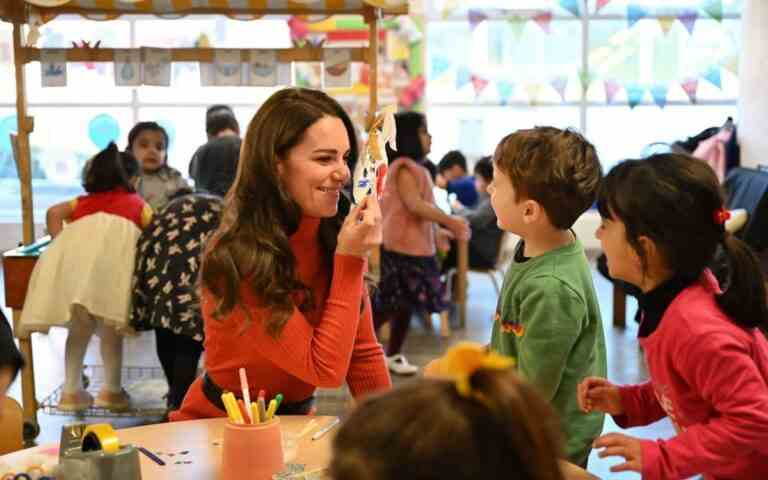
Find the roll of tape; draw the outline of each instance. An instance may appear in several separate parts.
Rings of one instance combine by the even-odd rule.
[[[88,451],[101,450],[106,453],[113,454],[117,453],[120,448],[119,441],[115,431],[111,425],[107,424],[95,424],[87,427],[82,438],[82,451]]]

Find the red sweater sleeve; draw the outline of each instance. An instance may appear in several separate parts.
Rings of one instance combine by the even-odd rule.
[[[383,349],[377,339],[374,330],[369,296],[365,291],[362,316],[360,320],[347,379],[352,394],[355,398],[391,388],[391,381],[388,369],[385,362]]]
[[[239,359],[249,358],[251,352],[258,351],[260,355],[273,361],[285,372],[307,383],[323,388],[338,388],[343,384],[349,367],[360,317],[359,309],[363,290],[363,276],[366,262],[363,258],[336,254],[334,258],[334,271],[329,292],[322,311],[320,320],[315,327],[309,323],[302,312],[296,309],[285,325],[279,338],[273,339],[263,327],[262,319],[270,314],[268,309],[257,307],[258,301],[244,289],[244,308],[237,308],[222,322],[206,322],[215,329],[206,331],[206,356],[211,349],[207,365],[216,380],[216,372],[226,375],[237,371]],[[245,331],[239,334],[247,319],[243,309],[250,310],[251,324]],[[214,305],[206,305],[207,309],[212,309]]]
[[[651,479],[674,478],[687,478],[701,472],[717,471],[717,467],[729,463],[732,459],[750,453],[763,458],[768,454],[768,390],[748,347],[727,333],[713,332],[704,337],[697,337],[675,353],[676,361],[685,380],[701,397],[711,404],[716,413],[708,422],[691,425],[675,437],[667,441],[642,441],[643,478]]]
[[[624,414],[612,417],[618,426],[624,428],[628,428],[647,425],[667,416],[657,399],[651,382],[647,382],[639,385],[623,386],[619,388]]]

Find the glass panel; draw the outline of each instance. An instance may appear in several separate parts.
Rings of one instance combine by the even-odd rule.
[[[15,97],[16,93],[15,86],[14,62],[13,57],[12,25],[8,23],[0,22],[0,85],[4,85],[0,90],[0,102],[8,102],[15,103]]]

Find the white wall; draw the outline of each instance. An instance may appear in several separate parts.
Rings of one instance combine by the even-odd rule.
[[[746,0],[742,18],[742,49],[740,67],[740,87],[738,136],[741,147],[741,165],[753,168],[759,164],[768,164],[768,93],[765,87],[768,74],[768,0]]]

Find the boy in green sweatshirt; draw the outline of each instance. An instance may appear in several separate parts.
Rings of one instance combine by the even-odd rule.
[[[521,237],[512,262],[507,271],[496,311],[490,347],[494,351],[514,358],[520,374],[535,386],[557,411],[567,440],[566,449],[568,460],[578,465],[586,466],[592,442],[602,431],[604,414],[585,414],[578,408],[576,396],[577,386],[586,376],[603,376],[606,371],[606,356],[603,326],[589,266],[582,245],[571,229],[576,219],[593,204],[602,172],[595,148],[580,133],[548,127],[538,127],[530,130],[520,130],[505,137],[497,147],[493,160],[494,178],[489,190],[500,228]]]

